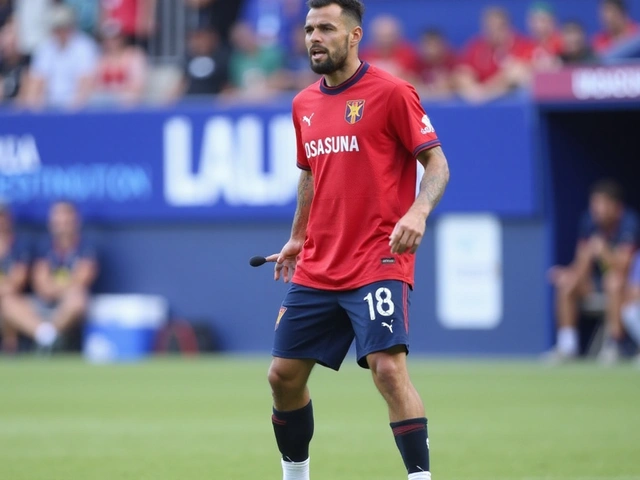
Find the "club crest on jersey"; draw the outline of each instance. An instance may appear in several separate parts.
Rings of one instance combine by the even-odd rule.
[[[282,318],[287,309],[287,307],[281,307],[279,311],[275,325],[275,329],[276,331]]]
[[[348,100],[346,103],[345,120],[350,124],[354,124],[361,120],[363,116],[365,100]]]

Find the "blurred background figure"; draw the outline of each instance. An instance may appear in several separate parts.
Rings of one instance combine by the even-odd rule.
[[[13,0],[0,0],[0,29],[9,21],[13,13]]]
[[[29,61],[28,57],[19,51],[16,23],[11,21],[2,28],[0,28],[0,104],[4,101],[16,99],[19,95],[28,70]]]
[[[404,37],[401,22],[395,17],[388,15],[382,15],[373,19],[369,28],[370,40],[361,53],[361,59],[370,63],[394,75],[414,83],[418,75],[418,58],[415,49]]]
[[[292,43],[285,57],[283,68],[274,74],[271,84],[278,90],[298,92],[321,78],[311,70],[309,56],[305,41],[306,36],[304,30],[297,25],[293,30],[291,37]]]
[[[17,24],[18,40],[19,48],[22,53],[27,55],[31,55],[37,47],[47,40],[50,34],[51,21],[50,14],[50,9],[53,3],[52,0],[14,0],[14,18]]]
[[[589,44],[584,28],[581,23],[574,21],[568,21],[562,27],[562,49],[559,56],[564,65],[582,64],[595,61],[596,57],[592,49]]]
[[[457,59],[454,51],[447,41],[442,32],[436,29],[432,28],[424,31],[421,36],[418,45],[418,81],[416,87],[422,99],[429,99],[446,98],[452,96],[454,87],[453,80],[453,72],[455,68]]]
[[[589,202],[589,209],[581,221],[575,256],[570,266],[555,266],[550,269],[549,277],[556,290],[557,345],[549,356],[549,360],[562,361],[574,358],[579,354],[578,322],[581,304],[592,294],[600,292],[604,295],[604,317],[606,333],[606,338],[598,359],[604,363],[612,363],[618,360],[620,353],[620,345],[624,338],[624,333],[621,317],[621,310],[627,277],[632,259],[640,240],[640,219],[634,211],[625,206],[621,187],[613,180],[602,180],[592,187]]]
[[[147,59],[141,47],[133,44],[128,44],[126,39],[118,27],[112,24],[105,24],[101,30],[100,36],[102,49],[97,64],[92,93],[91,103],[95,105],[131,105],[139,103],[143,100],[147,78]]]
[[[96,35],[99,31],[99,27],[102,13],[100,0],[61,0],[54,0],[64,4],[72,8],[75,13],[77,26],[80,30],[89,35]]]
[[[173,98],[178,99],[184,95],[193,96],[215,95],[220,93],[227,87],[229,80],[229,51],[223,44],[217,31],[209,27],[202,26],[189,31],[187,45],[188,50],[183,68],[183,78],[179,85],[178,91],[174,92]]]
[[[116,29],[121,32],[130,44],[137,45],[145,49],[148,47],[150,37],[155,29],[155,22],[156,0],[100,0],[101,14],[101,25],[107,28]]]
[[[627,287],[625,295],[625,302],[622,311],[622,318],[625,329],[628,334],[635,343],[636,347],[640,347],[640,253],[636,253],[629,274]],[[635,361],[636,366],[640,367],[640,348],[638,348],[638,353],[636,354]]]
[[[534,49],[532,55],[532,64],[534,69],[540,71],[549,70],[560,67],[559,55],[562,50],[562,37],[557,28],[553,7],[548,2],[536,2],[530,8],[527,15],[527,22],[529,33],[534,43]]]
[[[276,92],[271,83],[276,73],[283,67],[284,53],[277,44],[267,44],[259,41],[255,31],[248,23],[240,22],[233,27],[231,34],[230,81],[233,95],[238,98],[252,99],[267,98]]]
[[[464,49],[459,67],[456,70],[455,77],[459,94],[466,100],[477,103],[491,100],[501,96],[514,89],[528,84],[531,71],[530,67],[534,46],[530,40],[515,31],[512,27],[508,13],[501,8],[491,7],[484,12],[482,19],[482,35],[471,41]]]
[[[5,353],[15,353],[18,348],[18,334],[16,330],[6,319],[7,310],[16,299],[23,296],[28,278],[28,252],[16,241],[11,214],[6,207],[0,205],[0,320],[1,350]]]
[[[218,32],[222,43],[227,44],[229,39],[231,28],[235,24],[244,3],[243,1],[207,0],[183,0],[186,8],[186,16],[187,28],[190,30],[196,30],[201,28],[212,29]]]
[[[629,17],[628,8],[625,0],[602,0],[599,12],[600,22],[603,29],[600,33],[596,34],[593,40],[593,47],[596,53],[602,53],[619,43],[632,37],[640,33],[639,26]]]
[[[32,286],[35,296],[31,303],[21,298],[16,298],[5,306],[4,319],[16,329],[33,339],[41,349],[51,349],[62,334],[82,321],[87,308],[89,291],[97,276],[98,266],[94,248],[82,238],[78,213],[73,203],[59,202],[50,207],[49,226],[50,239],[35,260],[32,276]]]
[[[40,46],[35,50],[31,66],[25,87],[24,102],[28,107],[37,108],[48,106],[60,108],[78,108],[84,106],[89,99],[92,89],[92,83],[98,58],[98,53],[96,45],[92,38],[76,29],[75,16],[71,8],[63,5],[57,5],[52,7],[49,15],[52,32],[50,37]]]

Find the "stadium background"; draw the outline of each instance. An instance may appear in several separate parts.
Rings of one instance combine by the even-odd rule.
[[[10,202],[27,239],[37,241],[48,205],[58,197],[78,202],[88,235],[97,242],[100,254],[101,272],[96,293],[145,293],[161,295],[168,300],[172,317],[213,327],[225,351],[268,352],[274,320],[286,287],[272,282],[269,267],[251,271],[246,262],[251,255],[275,253],[288,236],[295,199],[296,172],[290,118],[290,96],[284,95],[266,103],[234,106],[208,101],[121,110],[25,113],[8,109],[0,112],[0,196]],[[612,98],[579,100],[569,78],[558,75],[546,82],[567,87],[550,93],[543,86],[479,106],[452,100],[425,103],[451,164],[452,182],[427,231],[427,240],[418,256],[416,289],[412,307],[413,348],[415,352],[442,354],[538,354],[552,343],[551,299],[544,272],[553,263],[570,261],[579,213],[585,208],[588,184],[604,175],[614,175],[629,188],[632,204],[640,207],[640,195],[634,187],[637,174],[638,143],[632,140],[637,123],[639,102],[610,92]],[[457,47],[476,33],[485,2],[467,0],[391,1],[367,1],[367,21],[384,12],[401,18],[408,38],[415,39],[425,27],[437,25]],[[597,0],[569,0],[553,3],[558,20],[580,19],[592,35],[598,28]],[[491,2],[508,8],[516,27],[522,31],[529,3],[515,0]],[[265,4],[248,2],[247,15],[255,14]],[[640,4],[631,3],[631,15],[640,18]]]

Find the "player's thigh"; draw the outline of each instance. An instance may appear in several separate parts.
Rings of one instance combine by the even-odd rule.
[[[355,332],[357,360],[362,367],[368,367],[366,357],[371,353],[385,351],[397,346],[403,346],[405,351],[408,351],[409,343],[409,317],[410,289],[406,283],[395,280],[386,280],[373,283],[346,293],[340,297],[341,304],[348,314]]]
[[[355,336],[349,319],[339,303],[335,292],[320,290],[293,284],[287,293],[278,314],[275,329],[274,344],[272,352],[274,357],[292,359],[312,359],[321,364],[338,370]]]

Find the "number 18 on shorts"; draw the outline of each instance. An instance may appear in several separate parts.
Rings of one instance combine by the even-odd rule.
[[[410,289],[406,283],[393,280],[376,282],[350,291],[332,291],[315,289],[292,283],[278,314],[272,354],[277,357],[288,358],[306,358],[315,359],[319,363],[335,370],[339,368],[355,337],[357,361],[363,367],[367,368],[366,355],[402,344],[409,351],[408,332],[409,328],[408,309],[410,301]]]

